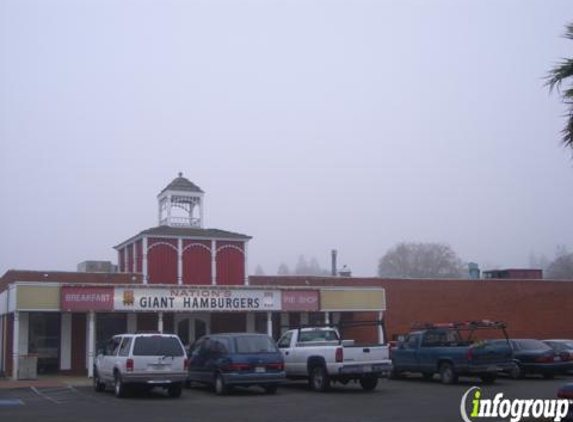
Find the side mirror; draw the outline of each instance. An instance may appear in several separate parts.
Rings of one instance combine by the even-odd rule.
[[[103,355],[105,355],[105,348],[101,347],[99,347],[96,352],[96,356]]]

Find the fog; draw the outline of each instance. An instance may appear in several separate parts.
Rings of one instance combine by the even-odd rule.
[[[275,274],[281,261],[293,268],[300,253],[328,268],[331,248],[339,250],[339,264],[347,264],[357,276],[375,275],[379,258],[399,241],[435,241],[450,244],[463,260],[479,262],[481,268],[527,266],[531,252],[552,258],[558,245],[573,246],[573,160],[560,143],[565,110],[556,94],[549,94],[542,78],[560,58],[573,56],[573,42],[560,37],[573,16],[571,1],[87,1],[0,1],[0,275],[9,269],[74,270],[78,262],[88,259],[118,260],[112,246],[158,223],[156,196],[180,171],[205,191],[205,226],[250,234],[249,261],[251,273],[260,264],[267,274]]]

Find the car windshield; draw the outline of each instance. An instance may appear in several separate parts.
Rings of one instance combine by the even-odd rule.
[[[540,340],[517,340],[516,342],[520,350],[551,350],[551,348]]]
[[[173,337],[153,336],[149,336],[147,337],[138,337],[136,338],[133,350],[133,355],[138,356],[174,356],[179,357],[184,355],[184,351],[177,339]]]
[[[325,341],[335,341],[339,340],[338,336],[335,331],[331,330],[314,330],[312,331],[303,331],[300,333],[299,342],[304,342]]]
[[[567,349],[573,349],[573,340],[569,340],[560,342],[558,343],[562,344]]]
[[[278,350],[275,344],[269,337],[263,336],[240,336],[235,339],[236,349],[235,347],[237,353],[270,353],[277,352]]]

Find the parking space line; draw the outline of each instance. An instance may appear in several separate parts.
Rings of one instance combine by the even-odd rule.
[[[36,387],[32,386],[31,385],[31,390],[39,396],[43,398],[56,404],[60,404],[61,402],[45,394],[37,389]]]
[[[25,403],[20,399],[0,399],[0,407],[3,406],[13,406],[22,405]]]

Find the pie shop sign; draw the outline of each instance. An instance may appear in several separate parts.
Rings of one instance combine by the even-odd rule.
[[[165,289],[143,288],[124,288],[116,287],[114,294],[114,309],[122,311],[255,311],[266,311],[281,310],[281,294],[280,290],[226,289],[192,288],[173,288]]]

